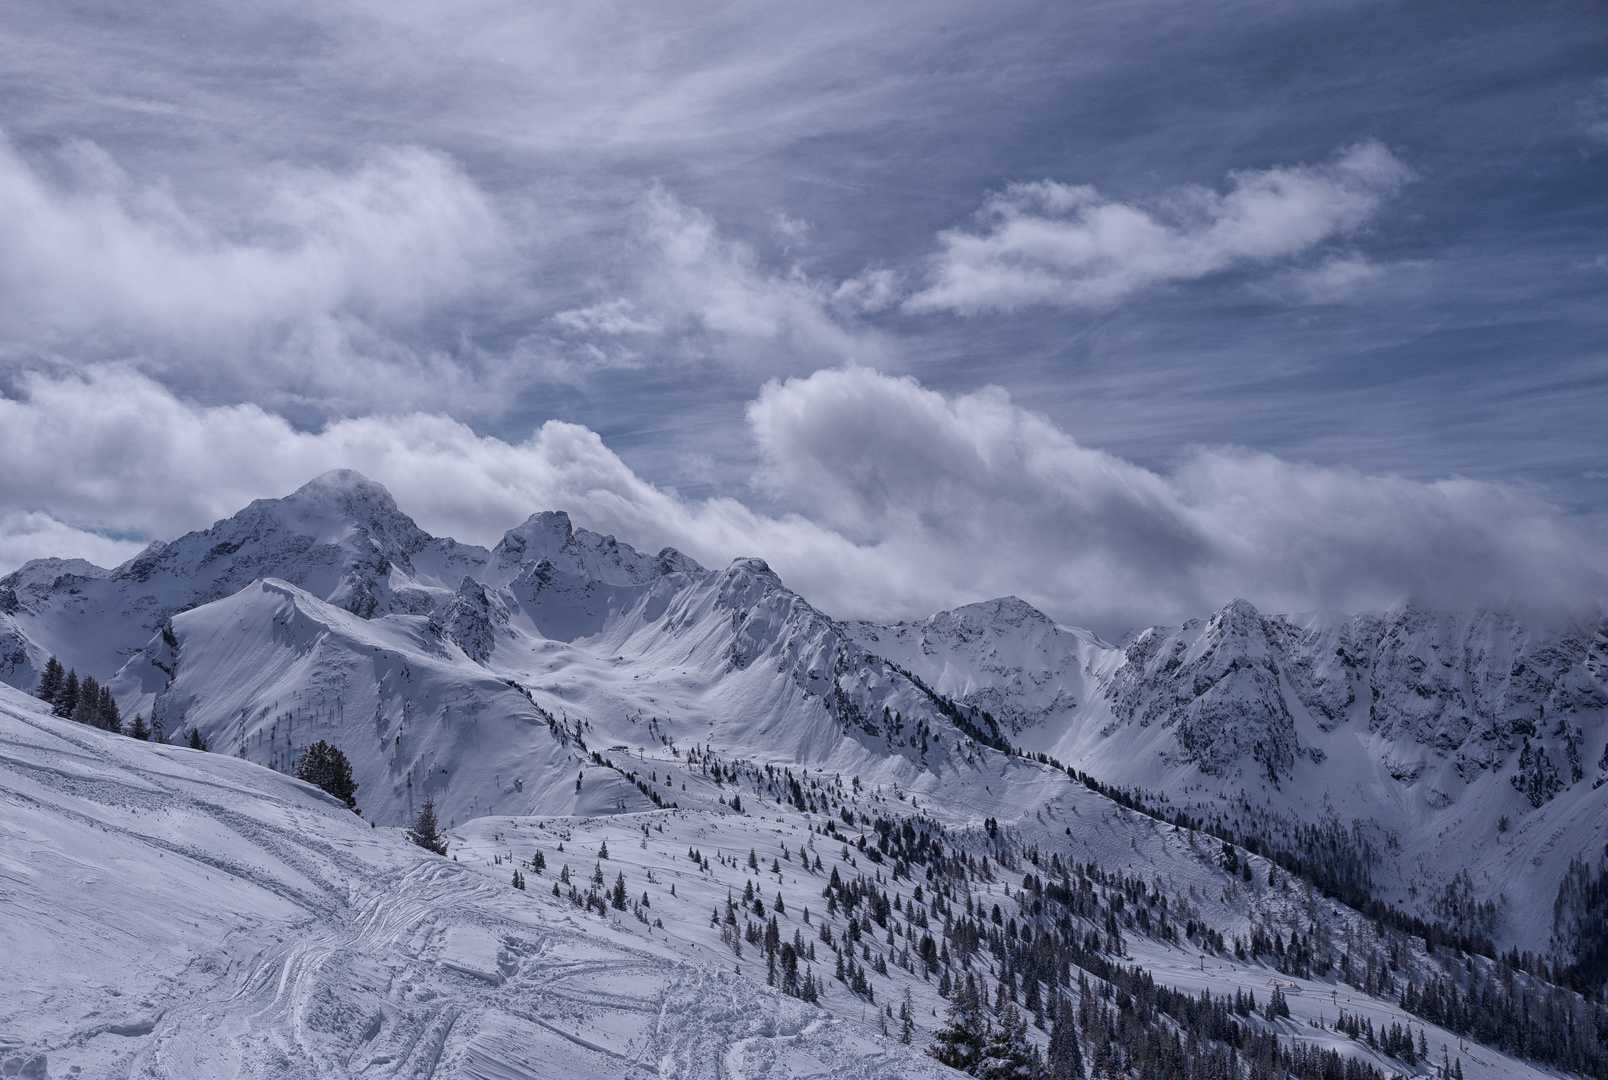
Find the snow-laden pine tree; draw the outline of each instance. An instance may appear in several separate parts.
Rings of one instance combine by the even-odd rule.
[[[981,1003],[974,978],[969,973],[966,980],[956,988],[948,1013],[946,1026],[936,1033],[934,1042],[927,1052],[941,1063],[971,1075],[977,1075],[974,1071],[982,1062],[986,1046],[987,1036]]]
[[[305,749],[296,761],[295,774],[298,779],[313,784],[329,794],[341,800],[351,809],[358,812],[355,800],[355,792],[359,785],[353,780],[350,762],[341,750],[324,740],[320,740]]]
[[[443,856],[447,853],[447,841],[440,835],[433,797],[426,799],[417,812],[414,822],[406,836],[412,843]]]

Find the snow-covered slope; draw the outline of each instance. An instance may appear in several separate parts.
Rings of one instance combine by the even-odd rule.
[[[1500,908],[1484,932],[1534,950],[1549,946],[1551,902],[1572,858],[1601,851],[1608,773],[1608,639],[1602,627],[1535,628],[1503,613],[1432,613],[1409,607],[1380,614],[1268,616],[1237,600],[1208,619],[1147,630],[1118,648],[1008,597],[896,626],[837,622],[789,590],[763,562],[745,558],[711,571],[669,548],[653,556],[573,526],[563,513],[537,513],[490,550],[425,535],[376,483],[339,471],[106,571],[80,562],[36,561],[0,581],[0,679],[31,689],[48,655],[110,683],[124,712],[152,715],[171,737],[196,728],[215,750],[287,771],[308,743],[326,738],[352,757],[364,813],[383,824],[399,824],[432,795],[449,822],[490,815],[630,813],[658,804],[719,810],[712,794],[645,786],[609,749],[710,748],[725,756],[850,776],[985,817],[1015,820],[1019,804],[1004,792],[1027,774],[985,744],[1044,754],[1163,806],[1303,854],[1342,849],[1369,890],[1427,916],[1444,917],[1448,886]]]
[[[295,1077],[343,1076],[527,1078],[578,1077],[937,1077],[940,1066],[875,1031],[728,973],[727,966],[585,915],[541,891],[519,891],[463,863],[425,853],[389,829],[375,829],[315,789],[229,756],[143,744],[52,718],[7,687],[0,692],[0,1062],[6,1076]]]
[[[1271,959],[1205,953],[1183,937],[1183,920],[1228,935],[1318,933],[1373,963],[1388,948],[1403,980],[1441,971],[1430,956],[1287,879],[1274,886],[1259,858],[1245,882],[1219,864],[1216,845],[1116,806],[1053,770],[1023,763],[1004,800],[1022,824],[995,832],[967,825],[971,811],[823,773],[790,773],[658,750],[636,762],[658,780],[742,795],[744,814],[720,806],[592,816],[481,816],[451,832],[451,859],[426,853],[295,780],[229,756],[136,742],[53,718],[10,688],[0,690],[0,979],[0,1066],[8,1076],[277,1077],[934,1077],[952,1075],[921,1054],[949,1005],[918,957],[917,940],[962,916],[1004,908],[1012,934],[965,962],[944,952],[940,969],[1011,981],[1017,925],[1050,924],[1026,883],[1062,864],[1095,881],[1094,910],[1068,928],[1168,985],[1222,999],[1279,986],[1291,1005],[1289,1020],[1243,1019],[1247,1028],[1394,1072],[1400,1062],[1331,1028],[1339,1008],[1379,1026],[1401,1022],[1459,1058],[1470,1080],[1543,1076],[1523,1062],[1460,1040],[1335,977],[1279,974]],[[742,919],[774,917],[822,988],[818,1006],[770,989],[764,951],[718,918],[735,897]],[[874,818],[944,830],[925,867],[906,871],[869,823]],[[626,898],[594,915],[571,900],[593,874]],[[834,950],[873,967],[865,994],[830,976]],[[892,910],[850,910],[849,888],[894,893]],[[803,780],[810,810],[790,801],[788,777]],[[896,1042],[904,1015],[912,1018],[908,1046]],[[509,887],[522,866],[528,887]]]

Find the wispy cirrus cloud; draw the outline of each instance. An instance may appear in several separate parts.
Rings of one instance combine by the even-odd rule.
[[[1362,227],[1384,199],[1412,177],[1411,171],[1379,142],[1369,141],[1349,147],[1327,164],[1279,167],[1233,173],[1226,195],[1199,187],[1180,188],[1147,206],[1111,200],[1092,187],[1046,180],[1013,184],[988,199],[978,215],[983,231],[950,230],[942,233],[927,286],[904,301],[905,311],[1008,312],[1034,305],[1097,309],[1111,306],[1134,292],[1164,283],[1192,280],[1242,265],[1263,265],[1303,255]]]

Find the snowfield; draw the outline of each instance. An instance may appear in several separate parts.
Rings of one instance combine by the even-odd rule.
[[[227,756],[136,743],[44,715],[35,701],[0,689],[0,901],[1,1061],[8,1077],[32,1060],[33,1075],[175,1077],[745,1077],[926,1077],[948,1072],[913,1050],[731,972],[723,962],[686,955],[657,938],[636,934],[406,843],[395,829],[377,829],[305,784]]]
[[[16,691],[0,690],[0,853],[6,917],[0,924],[7,996],[0,1017],[9,1062],[44,1061],[53,1076],[845,1077],[954,1075],[918,1052],[947,1009],[931,980],[893,967],[894,978],[875,978],[876,1005],[827,977],[819,1008],[765,987],[762,957],[735,957],[709,916],[751,881],[765,900],[783,897],[782,923],[817,942],[826,914],[821,892],[829,873],[886,875],[849,844],[827,841],[817,819],[750,793],[751,814],[667,809],[602,817],[480,817],[450,833],[453,860],[408,845],[396,829],[372,827],[312,787],[229,756],[143,744],[53,718]],[[1280,907],[1310,909],[1311,899],[1241,890],[1181,835],[1070,783],[1041,809],[1043,839],[1133,872],[1161,874],[1231,928]],[[1284,1035],[1342,1049],[1388,1067],[1393,1062],[1307,1020],[1347,1011],[1382,1021],[1405,1019],[1398,1009],[1329,980],[1303,980],[1133,936],[1129,956],[1172,986],[1218,994],[1285,986],[1294,1019],[1276,1022]],[[565,866],[578,881],[598,866],[624,877],[634,906],[646,892],[650,923],[613,910],[607,919],[578,909],[550,891]],[[1431,1047],[1451,1046],[1471,1078],[1546,1074],[1427,1027]],[[878,1004],[899,1001],[907,988],[916,1007],[913,1046],[901,1045]],[[510,873],[540,850],[548,867],[514,890]],[[1010,904],[1011,876],[1003,873],[978,894]],[[1364,933],[1366,921],[1330,903],[1323,916]],[[897,801],[871,793],[850,802],[870,810]],[[690,861],[688,848],[709,859],[709,872]]]

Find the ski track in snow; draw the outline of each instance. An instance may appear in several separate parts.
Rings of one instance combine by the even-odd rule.
[[[510,889],[467,866],[422,853],[390,829],[376,830],[298,782],[226,757],[134,743],[45,716],[27,699],[7,690],[0,699],[0,904],[0,973],[8,990],[0,1007],[0,1060],[46,1055],[50,1075],[157,1077],[635,1077],[720,1078],[936,1076],[946,1071],[908,1048],[844,1032],[829,1014],[542,897]]]

